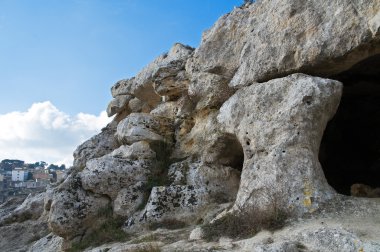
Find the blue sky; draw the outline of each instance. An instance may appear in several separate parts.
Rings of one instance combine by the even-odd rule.
[[[199,45],[202,31],[210,27],[221,16],[241,4],[244,0],[123,0],[0,0],[0,160],[7,158],[16,158],[30,162],[43,160],[49,163],[63,163],[70,165],[72,158],[72,153],[77,145],[98,132],[109,120],[103,112],[111,99],[110,88],[118,80],[135,75],[140,69],[159,55],[167,51],[176,41],[195,47]]]
[[[199,43],[202,31],[208,28],[223,14],[232,10],[234,6],[239,6],[243,0],[151,0],[147,1],[141,0],[0,0],[0,114],[16,110],[26,110],[33,102],[50,101],[61,110],[71,114],[82,112],[96,114],[105,108],[111,98],[109,91],[112,84],[120,79],[134,75],[145,65],[160,54],[168,50],[176,41],[196,47]]]

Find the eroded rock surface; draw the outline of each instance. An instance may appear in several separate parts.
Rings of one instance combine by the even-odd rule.
[[[109,199],[103,196],[94,194],[83,189],[81,179],[78,174],[71,174],[66,180],[66,181],[56,188],[51,205],[49,217],[49,228],[56,234],[68,240],[81,235],[90,227],[96,223],[99,209],[107,207],[109,203]]]
[[[324,0],[313,1],[291,0],[287,1],[277,0],[273,1],[261,1],[243,8],[238,8],[220,18],[211,29],[204,33],[200,47],[196,49],[194,56],[188,65],[188,71],[193,72],[221,72],[232,79],[230,86],[235,87],[247,86],[254,82],[267,80],[296,72],[302,72],[320,76],[329,76],[344,71],[363,59],[379,53],[379,14],[380,3],[376,1],[331,1],[327,4]]]
[[[219,122],[225,126],[227,132],[236,135],[243,147],[245,159],[240,187],[235,204],[237,208],[245,208],[252,206],[266,210],[276,207],[286,210],[306,212],[315,210],[319,204],[331,198],[334,194],[332,188],[328,185],[318,160],[319,147],[325,127],[337,109],[342,91],[342,84],[336,81],[299,74],[295,74],[284,78],[275,79],[266,83],[256,84],[240,90],[226,102],[220,110],[218,117]]]
[[[120,122],[117,128],[116,136],[120,142],[127,144],[131,144],[135,142],[142,141],[155,142],[153,141],[172,142],[173,136],[172,122],[167,118],[162,117],[158,117],[153,115],[141,113],[132,113],[126,118]]]
[[[66,245],[95,230],[99,225],[97,212],[104,207],[125,221],[124,229],[134,235],[153,224],[175,223],[187,226],[178,233],[178,240],[171,232],[160,229],[154,231],[159,238],[142,236],[141,247],[132,241],[99,247],[111,251],[140,249],[146,246],[157,246],[163,251],[310,251],[319,250],[334,251],[376,251],[380,241],[372,236],[364,236],[357,230],[346,225],[342,228],[337,224],[303,226],[302,218],[317,216],[327,210],[330,203],[341,206],[340,211],[365,205],[349,217],[356,221],[367,214],[376,215],[380,203],[375,200],[369,202],[341,200],[348,205],[338,204],[339,195],[329,186],[320,165],[318,157],[321,139],[327,123],[337,110],[342,93],[342,83],[333,79],[345,80],[359,78],[361,69],[342,78],[341,73],[362,60],[374,56],[371,62],[376,61],[380,53],[380,4],[378,0],[362,1],[340,1],[262,0],[252,4],[247,3],[220,18],[213,27],[204,33],[200,46],[196,49],[176,43],[167,54],[161,55],[134,77],[120,81],[111,88],[113,98],[107,109],[109,115],[115,115],[113,121],[99,134],[78,147],[74,154],[74,167],[62,184],[45,194],[44,215],[49,215],[49,226],[54,233],[64,238]],[[254,212],[260,215],[272,209],[287,213],[286,218],[296,216],[301,218],[293,230],[290,223],[280,235],[262,233],[246,240],[239,241],[223,238],[216,242],[207,242],[203,240],[205,234],[200,226],[188,226],[212,222],[230,213]],[[37,249],[42,244],[54,247],[59,241],[48,242],[45,237],[35,244]],[[376,75],[364,75],[372,84],[378,82]],[[336,218],[338,210],[330,210],[331,218]],[[187,240],[192,229],[198,230],[191,237],[191,241]],[[375,62],[370,71],[377,72]],[[370,231],[376,234],[380,231],[375,228]]]

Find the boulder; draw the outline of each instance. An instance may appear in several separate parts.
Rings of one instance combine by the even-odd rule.
[[[29,194],[27,198],[24,201],[24,202],[11,212],[7,215],[0,219],[0,226],[5,224],[9,224],[15,222],[23,222],[27,220],[35,220],[39,218],[40,218],[44,211],[44,205],[45,193],[40,193],[36,194]]]
[[[206,207],[208,203],[207,199],[207,193],[201,189],[197,189],[192,186],[172,185],[174,186],[163,186],[153,187],[147,204],[139,217],[138,222],[147,223],[152,223],[168,219],[172,220],[174,219],[183,222],[195,223],[201,210]]]
[[[87,229],[91,228],[96,223],[99,218],[99,210],[108,207],[110,202],[108,198],[103,196],[92,193],[83,189],[80,175],[75,173],[70,175],[62,184],[55,189],[49,215],[49,221],[48,219],[49,228],[57,235],[62,237],[67,240],[83,235]]]
[[[132,160],[153,160],[156,158],[156,154],[150,147],[149,143],[145,141],[139,141],[141,142],[137,142],[130,145],[123,145],[121,146],[117,149],[112,152],[109,156],[116,158],[122,158]]]
[[[226,76],[213,73],[205,72],[200,73],[195,73],[191,74],[191,82],[189,86],[188,94],[197,102],[196,109],[198,110],[207,109],[217,109],[236,91],[232,88],[228,86],[230,79]]]
[[[27,252],[48,252],[52,251],[59,252],[63,251],[62,248],[63,242],[63,238],[62,238],[51,233],[40,239],[31,245]]]
[[[147,177],[155,165],[147,160],[137,160],[115,157],[111,155],[106,155],[106,156],[88,161],[86,167],[80,175],[82,183],[84,189],[95,193],[108,195],[111,199],[115,199],[122,188],[126,188],[133,186],[137,183],[145,182],[147,181]]]
[[[170,119],[164,117],[160,117],[149,114],[141,113],[132,113],[126,118],[120,122],[117,128],[116,135],[117,139],[121,142],[125,144],[131,144],[135,142],[142,141],[155,142],[160,141],[169,143],[173,142],[173,136],[174,132],[172,122]]]
[[[118,95],[120,96],[116,96],[109,104],[107,108],[107,115],[110,117],[120,112],[125,109],[127,109],[129,102],[133,97],[134,96],[128,95]]]
[[[131,112],[134,113],[149,113],[152,109],[148,104],[144,102],[137,98],[134,98],[130,100],[128,106]]]
[[[189,84],[189,79],[186,73],[185,68],[186,60],[181,60],[173,61],[159,67],[156,71],[153,76],[154,82],[154,89],[157,94],[161,96],[178,96],[185,91],[187,91]]]
[[[150,114],[161,117],[166,117],[172,119],[176,125],[180,124],[185,119],[190,118],[193,113],[193,110],[195,106],[195,102],[193,100],[192,101],[188,95],[185,95],[175,101],[169,101],[161,103],[155,108],[151,111],[150,110]]]
[[[235,209],[247,209],[251,206],[264,211],[275,208],[288,212],[291,210],[292,214],[310,212],[316,210],[321,203],[331,199],[334,195],[334,190],[328,185],[318,160],[319,145],[326,125],[336,112],[342,92],[342,84],[337,81],[308,76],[303,74],[296,74],[243,88],[242,88],[223,105],[218,116],[218,121],[225,126],[227,132],[236,135],[244,150],[244,163],[239,190],[235,204]]]
[[[174,185],[187,185],[192,186],[197,189],[203,190],[209,194],[209,201],[219,203],[229,202],[235,200],[240,181],[240,172],[237,170],[227,166],[215,165],[209,165],[199,162],[191,162],[189,159],[184,161],[172,164],[169,168],[168,175],[170,182]]]
[[[145,181],[141,181],[122,189],[118,192],[116,197],[113,203],[113,211],[116,215],[120,216],[129,217],[139,209],[145,202],[146,198],[145,188],[146,190],[146,185]]]
[[[113,97],[116,97],[120,95],[132,95],[154,107],[160,102],[161,98],[155,91],[153,87],[155,73],[161,68],[162,69],[167,66],[172,65],[176,62],[182,64],[191,56],[194,49],[190,47],[182,45],[183,44],[176,43],[169,51],[168,53],[160,56],[138,73],[136,77],[130,79],[118,81],[112,88],[111,91]]]

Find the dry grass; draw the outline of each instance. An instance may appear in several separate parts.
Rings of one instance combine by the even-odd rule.
[[[163,228],[171,230],[180,229],[186,227],[186,223],[182,221],[175,219],[164,219],[158,222],[154,222],[149,224],[148,227],[151,230],[155,230],[159,228]]]
[[[288,216],[288,214],[282,211],[274,210],[272,211],[261,212],[257,211],[244,211],[233,213],[228,213],[224,216],[211,223],[206,224],[202,226],[202,228],[204,235],[204,239],[208,241],[215,241],[222,237],[229,237],[233,239],[242,239],[254,236],[257,233],[262,230],[268,230],[273,231],[279,229],[283,227]]]

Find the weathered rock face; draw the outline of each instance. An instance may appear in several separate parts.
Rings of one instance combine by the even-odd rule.
[[[24,202],[15,209],[12,212],[5,216],[0,219],[0,225],[7,224],[15,222],[22,222],[26,220],[35,220],[41,217],[41,216],[44,211],[44,203],[45,193],[39,193],[41,194],[34,195],[30,194],[24,201]]]
[[[370,82],[371,87],[378,86],[379,76],[377,67],[380,53],[380,4],[378,0],[362,1],[339,1],[263,0],[237,8],[220,18],[212,28],[204,33],[200,47],[195,49],[176,43],[167,54],[160,56],[133,78],[119,81],[111,89],[113,99],[107,109],[109,115],[115,115],[114,121],[99,134],[78,147],[74,154],[75,169],[61,185],[45,198],[45,213],[49,212],[49,224],[53,232],[69,240],[90,231],[96,219],[96,209],[112,205],[112,213],[127,221],[124,229],[142,228],[146,225],[170,220],[188,224],[206,223],[231,213],[254,212],[258,214],[274,209],[298,217],[317,212],[339,196],[327,183],[318,158],[321,140],[326,126],[337,110],[342,94],[343,85],[360,85]],[[325,231],[332,235],[349,237],[347,246],[335,245],[344,250],[359,249],[358,245],[350,243],[357,238],[349,232],[337,232],[333,227],[309,234],[319,237],[316,241],[302,236],[302,229],[297,235],[271,242],[255,242],[254,247],[243,243],[226,242],[225,250],[236,251],[302,251],[298,242],[307,243],[312,251],[320,247],[335,250],[326,243],[333,242],[319,234]],[[182,246],[185,242],[163,247],[165,252],[180,248],[199,249],[198,245]],[[361,61],[370,57],[371,70],[358,67]],[[202,239],[202,230],[197,229],[192,238]],[[364,76],[368,80],[353,82]]]
[[[168,142],[172,142],[173,132],[171,120],[167,118],[161,117],[157,117],[149,114],[137,113],[133,113],[119,123],[117,130],[116,135],[119,141],[126,144],[131,144],[135,142],[142,141],[147,141],[152,142],[157,141]]]
[[[81,177],[83,188],[99,194],[106,194],[114,200],[120,189],[133,185],[142,181],[146,181],[150,166],[153,166],[152,163],[141,161],[135,161],[127,159],[117,158],[110,156],[105,156],[97,159],[93,159],[88,162],[86,167],[80,175]]]
[[[186,60],[192,55],[193,49],[190,47],[179,44],[175,44],[167,54],[162,55],[156,59],[146,67],[135,77],[128,80],[122,80],[112,87],[112,94],[115,98],[121,95],[132,95],[143,101],[145,101],[151,106],[156,106],[160,100],[160,96],[156,93],[153,87],[156,76],[158,82],[154,85],[159,94],[171,94],[179,92],[186,86],[186,77],[184,71],[183,71]],[[176,84],[181,81],[181,85]],[[173,82],[173,78],[177,80]]]
[[[26,251],[33,242],[43,237],[49,233],[46,219],[46,215],[43,214],[45,193],[41,193],[37,194],[30,194],[22,201],[23,198],[15,198],[11,199],[0,206],[0,209],[5,211],[0,213],[0,251]]]
[[[207,201],[212,201],[218,203],[230,202],[235,200],[240,180],[240,172],[233,168],[227,166],[217,165],[210,165],[200,162],[192,163],[189,159],[184,161],[172,164],[169,168],[168,175],[169,179],[173,185],[188,185],[201,190],[205,191],[210,199]]]
[[[233,79],[229,86],[236,87],[247,86],[254,82],[267,80],[296,72],[302,72],[320,76],[329,76],[344,71],[360,61],[379,52],[378,44],[380,33],[379,11],[380,5],[379,1],[331,1],[327,4],[324,0],[313,1],[291,0],[287,1],[277,0],[273,1],[263,0],[244,8],[238,8],[220,18],[212,28],[204,33],[200,47],[196,49],[194,56],[187,67],[190,72],[213,72],[217,70]]]
[[[129,105],[129,101],[134,97],[130,95],[120,95],[111,101],[107,108],[107,112],[108,116],[112,116],[117,113],[123,110],[124,109],[129,109],[125,107],[128,105]]]
[[[336,81],[307,76],[302,74],[295,74],[290,76],[251,86],[240,90],[223,105],[218,116],[219,122],[225,126],[226,130],[230,133],[236,134],[243,147],[245,158],[240,188],[235,205],[240,208],[246,208],[250,205],[266,210],[274,207],[278,207],[284,210],[290,209],[294,211],[313,211],[318,208],[318,204],[329,199],[333,196],[333,191],[326,182],[318,160],[319,147],[326,124],[332,117],[337,109],[342,91],[342,84]]]
[[[64,183],[57,187],[54,193],[49,216],[49,228],[56,234],[66,239],[71,239],[79,235],[83,235],[87,228],[88,228],[95,224],[97,220],[98,210],[107,207],[109,203],[109,199],[103,196],[94,194],[83,189],[81,183],[81,179],[78,174],[71,174]]]

